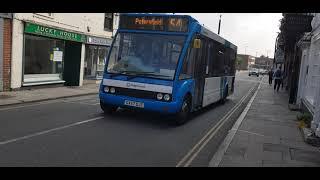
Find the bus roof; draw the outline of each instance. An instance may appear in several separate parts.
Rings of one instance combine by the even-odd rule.
[[[228,47],[233,48],[231,49],[237,50],[237,46],[236,46],[222,37],[217,34],[214,33],[205,27],[203,26],[201,26],[201,34],[210,38],[216,41],[221,43],[222,44],[223,44]]]
[[[137,16],[137,17],[141,16],[146,17],[146,16],[153,17],[166,17],[170,18],[171,17],[175,17],[188,18],[189,21],[188,28],[190,28],[195,24],[196,24],[201,27],[200,33],[205,36],[223,44],[228,47],[233,48],[231,49],[237,50],[237,46],[236,46],[222,37],[217,34],[213,33],[213,32],[202,25],[195,19],[192,16],[188,15],[183,15],[169,14],[161,13],[163,14],[157,13],[121,13],[120,16],[122,15],[131,16]]]

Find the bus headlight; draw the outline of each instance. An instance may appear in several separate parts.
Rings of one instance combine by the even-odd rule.
[[[104,90],[107,94],[109,91],[109,87],[107,85],[105,88],[104,86]]]
[[[170,99],[170,95],[169,94],[165,94],[163,98],[164,98],[165,101],[169,101]]]
[[[161,93],[158,93],[157,95],[157,99],[160,100],[162,100],[163,96]]]
[[[111,87],[110,90],[111,93],[115,93],[115,88],[113,87]]]

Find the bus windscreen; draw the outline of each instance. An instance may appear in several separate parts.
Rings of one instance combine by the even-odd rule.
[[[120,29],[141,30],[165,31],[176,32],[187,32],[188,30],[188,18],[182,17],[172,17],[152,16],[134,16],[122,15],[120,18]]]

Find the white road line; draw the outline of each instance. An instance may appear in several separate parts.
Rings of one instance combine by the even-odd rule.
[[[217,151],[209,163],[209,167],[218,167],[221,161],[223,156],[233,139],[237,131],[246,115],[250,108],[258,92],[261,87],[261,81],[260,83],[257,90],[250,100],[246,107],[239,117],[234,125],[231,130],[226,137],[219,147]]]
[[[176,167],[180,167],[198,147],[207,137],[216,126],[218,126],[218,125],[221,121],[222,119],[223,119],[228,115],[228,113],[231,112],[236,108],[237,104],[236,105],[232,107],[230,111],[226,114],[224,115],[226,116],[222,116],[224,117],[220,119],[218,123],[216,123],[216,125],[209,130],[198,142],[198,143],[194,145],[192,149],[180,160],[176,166]],[[244,98],[243,96],[242,99],[240,101]]]
[[[216,134],[225,123],[233,114],[240,106],[243,101],[247,98],[253,89],[251,90],[250,90],[248,94],[245,97],[232,112],[228,113],[228,116],[226,117],[222,120],[220,122],[216,128],[213,128],[214,130],[210,135],[198,149],[193,155],[186,163],[184,166],[184,167],[188,167],[192,162],[198,155],[202,150]]]
[[[94,118],[82,121],[67,125],[56,128],[51,129],[43,131],[28,135],[12,139],[0,142],[0,145],[4,145],[15,142],[31,138],[37,136],[45,134],[56,131],[68,128],[79,125],[86,123],[87,123],[98,120],[104,118],[103,116],[99,116],[99,117]]]
[[[180,167],[192,154],[196,149],[200,146],[200,149],[201,150],[196,151],[195,155],[192,156],[185,165],[189,165],[193,160],[196,156],[202,149],[207,143],[206,139],[220,124],[224,122],[226,118],[231,116],[233,113],[240,105],[253,90],[254,88],[253,86],[246,95],[242,97],[240,101],[227,113],[219,120],[220,121],[206,133],[193,148],[180,160],[176,166],[176,167]],[[199,145],[204,141],[205,141],[204,145],[201,146]],[[210,139],[213,137],[212,135]]]

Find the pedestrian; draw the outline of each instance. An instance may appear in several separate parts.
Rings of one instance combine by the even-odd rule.
[[[278,93],[281,84],[282,78],[282,74],[283,74],[281,70],[281,66],[274,72],[274,76],[273,76],[275,81],[274,82],[274,92],[276,89]]]
[[[271,68],[268,73],[269,77],[269,84],[271,87],[272,83],[273,77],[273,72]]]

